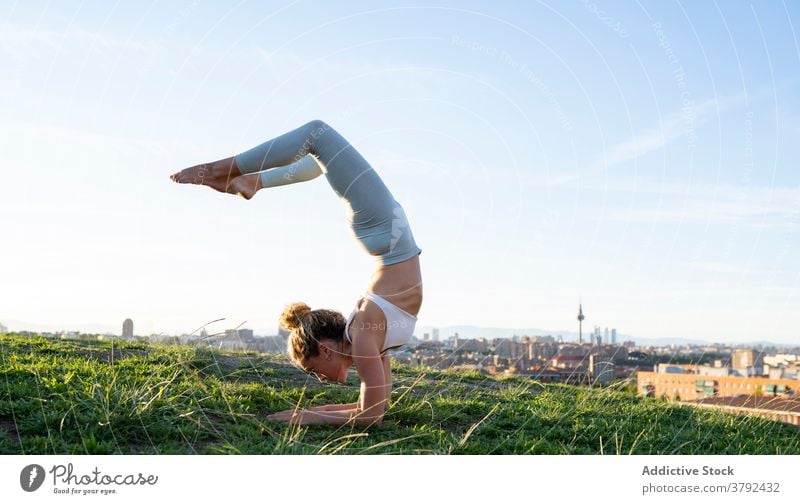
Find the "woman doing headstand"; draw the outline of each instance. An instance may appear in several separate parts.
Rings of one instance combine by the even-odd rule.
[[[351,233],[366,250],[378,259],[378,267],[363,295],[347,318],[335,310],[311,308],[301,301],[287,305],[281,316],[281,325],[291,331],[288,341],[288,351],[293,362],[319,379],[345,383],[349,368],[355,366],[361,381],[359,401],[355,403],[326,405],[302,410],[288,410],[269,415],[267,419],[295,424],[323,424],[369,426],[381,423],[391,396],[392,381],[390,359],[386,352],[408,342],[413,333],[422,301],[422,285],[419,258],[421,250],[416,244],[404,212],[376,172],[351,144],[329,125],[319,120],[314,120],[235,156],[185,169],[170,176],[174,182],[207,185],[221,192],[239,195],[249,200],[261,189],[311,180],[324,173],[333,190],[346,203]]]

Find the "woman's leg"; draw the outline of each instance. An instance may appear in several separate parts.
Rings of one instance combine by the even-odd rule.
[[[320,166],[313,155],[307,155],[288,165],[277,167],[262,171],[257,174],[259,178],[261,188],[267,188],[308,181],[313,179],[323,174]]]
[[[260,172],[244,174],[233,179],[226,192],[239,195],[249,200],[261,189],[307,181],[322,175],[322,171],[314,156],[309,154],[286,166],[274,167]]]
[[[245,176],[272,168],[283,167],[278,180],[285,183],[273,185],[283,185],[303,181],[303,177],[291,178],[284,177],[292,164],[298,163],[307,155],[313,156],[336,194],[345,201],[348,209],[348,218],[353,234],[368,252],[385,265],[398,263],[420,254],[402,207],[394,198],[377,173],[355,148],[334,129],[323,121],[315,120],[263,143],[234,157],[237,169]],[[262,185],[265,181],[265,175],[259,175],[252,183]],[[313,176],[313,169],[306,164],[305,176]],[[266,175],[268,181],[271,175]]]

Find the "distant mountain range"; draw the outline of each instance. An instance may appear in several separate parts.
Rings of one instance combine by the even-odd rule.
[[[483,337],[487,339],[502,338],[510,338],[515,335],[522,336],[554,336],[557,340],[560,335],[564,342],[578,342],[578,332],[570,331],[557,331],[534,328],[510,328],[465,326],[450,326],[438,327],[440,339],[445,340],[457,332],[460,338],[471,339]],[[676,337],[668,338],[649,338],[637,337],[617,332],[617,344],[626,341],[633,341],[638,345],[652,345],[656,346],[669,345],[709,345],[717,343],[739,346],[771,346],[787,348],[800,347],[800,342],[794,344],[765,341],[731,342],[700,340],[702,339]],[[433,326],[421,326],[416,329],[415,334],[418,338],[422,338],[424,333],[432,334]],[[583,334],[584,341],[590,341],[590,330]]]

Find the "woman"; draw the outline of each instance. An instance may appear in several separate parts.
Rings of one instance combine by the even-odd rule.
[[[235,156],[185,169],[170,176],[175,182],[207,185],[219,191],[239,195],[249,200],[261,189],[311,180],[324,173],[334,191],[346,203],[351,232],[370,254],[377,258],[378,266],[364,294],[346,319],[340,312],[324,309],[313,310],[303,302],[294,303],[286,307],[281,317],[281,324],[291,331],[287,345],[291,359],[304,370],[322,380],[345,382],[349,368],[354,365],[362,382],[358,403],[328,405],[302,410],[288,410],[269,415],[267,419],[301,425],[319,424],[369,426],[381,423],[391,395],[392,381],[390,359],[386,352],[407,343],[413,333],[422,299],[422,287],[419,257],[421,250],[416,244],[404,212],[370,164],[334,129],[323,121],[315,120]]]

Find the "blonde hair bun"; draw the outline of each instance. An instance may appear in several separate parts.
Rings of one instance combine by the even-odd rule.
[[[310,307],[305,302],[296,302],[286,306],[281,316],[280,321],[281,326],[288,330],[292,330],[298,328],[301,320],[304,316],[312,311]]]

